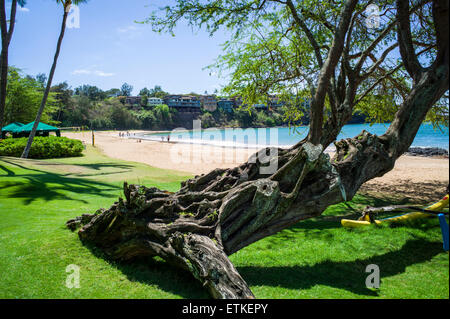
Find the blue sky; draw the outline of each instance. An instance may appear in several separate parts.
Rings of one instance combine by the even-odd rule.
[[[176,29],[175,36],[154,33],[149,25],[137,24],[133,21],[142,21],[153,11],[167,3],[163,0],[91,0],[86,4],[80,5],[80,28],[67,28],[53,84],[66,81],[74,88],[83,84],[95,85],[102,89],[119,88],[125,81],[133,86],[136,95],[142,87],[151,88],[155,85],[161,85],[163,89],[171,93],[187,93],[191,92],[202,93],[206,90],[211,93],[225,83],[225,79],[220,79],[203,68],[212,63],[221,52],[221,44],[227,40],[225,33],[220,32],[211,37],[204,31],[194,32],[185,25],[181,25]],[[63,9],[53,0],[28,0],[25,8],[18,11],[16,26],[10,48],[9,63],[22,69],[24,73],[34,75],[41,73],[48,74],[52,63],[62,18]]]

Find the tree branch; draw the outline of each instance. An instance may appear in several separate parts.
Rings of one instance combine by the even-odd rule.
[[[359,97],[357,101],[354,102],[354,105],[356,105],[362,101],[375,87],[385,79],[389,77],[397,71],[402,67],[402,64],[399,64],[398,66],[383,76],[378,78],[378,80],[374,83]]]
[[[313,20],[320,23],[326,27],[329,30],[334,33],[336,30],[332,24],[331,24],[325,19],[316,15],[316,14],[304,8],[301,8],[302,14],[305,13],[310,16]]]
[[[340,21],[327,58],[321,70],[316,91],[311,104],[311,116],[310,129],[308,139],[311,143],[316,144],[320,143],[322,131],[323,119],[323,107],[325,99],[325,95],[328,90],[328,87],[330,83],[330,79],[341,56],[344,47],[345,37],[349,27],[351,17],[358,0],[348,0],[345,4],[340,15]]]
[[[438,56],[436,60],[436,65],[433,66],[436,67],[437,65],[445,63],[448,68],[449,50],[449,40],[448,42],[449,34],[449,22],[448,18],[449,12],[449,0],[438,0],[433,2],[433,10],[432,8],[433,17],[436,33]]]
[[[294,19],[294,20],[298,25],[305,33],[308,39],[314,50],[315,54],[319,67],[322,67],[323,63],[323,59],[322,59],[320,51],[320,47],[313,35],[312,33],[306,25],[306,23],[300,18],[294,5],[292,1],[293,0],[287,0],[286,3]]]
[[[14,32],[16,14],[17,6],[17,0],[13,0],[11,6],[10,22],[9,26],[8,35],[8,45],[9,45],[12,38],[13,30]]]
[[[365,79],[373,73],[385,59],[390,52],[395,49],[398,45],[398,43],[394,43],[386,49],[378,59],[379,60],[374,61],[374,63],[368,70],[368,71],[361,75],[359,75],[359,80],[363,80]],[[372,54],[368,54],[371,55],[373,58],[373,55]]]
[[[422,73],[423,69],[415,53],[413,44],[411,31],[410,24],[410,17],[409,0],[396,0],[397,11],[396,15],[398,23],[398,27],[397,31],[398,35],[399,49],[405,68],[414,81],[416,81],[419,75]]]

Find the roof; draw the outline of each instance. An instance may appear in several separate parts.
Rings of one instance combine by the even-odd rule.
[[[14,132],[20,130],[21,127],[25,125],[19,122],[14,122],[2,128],[2,131],[7,132]]]
[[[56,127],[40,122],[39,123],[36,131],[59,131],[60,129]],[[34,121],[32,122],[22,126],[17,132],[31,132],[32,129],[35,122]]]

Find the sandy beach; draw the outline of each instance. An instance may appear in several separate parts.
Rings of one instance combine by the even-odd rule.
[[[141,142],[133,138],[119,137],[119,131],[113,132],[95,132],[95,146],[101,149],[104,154],[113,158],[144,163],[154,167],[177,170],[196,175],[208,172],[216,168],[225,168],[234,167],[246,161],[250,155],[255,153],[258,149],[230,148],[225,148],[207,145],[193,145],[141,140]],[[449,182],[449,158],[404,156],[398,159],[393,170],[383,176],[367,182],[360,190],[368,192],[379,191],[395,194],[405,197],[418,198],[425,200],[431,200],[442,195]],[[80,140],[87,144],[92,144],[92,132],[63,132],[61,135]],[[143,131],[130,131],[131,136]]]

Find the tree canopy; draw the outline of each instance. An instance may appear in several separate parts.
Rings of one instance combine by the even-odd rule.
[[[43,93],[43,89],[41,83],[33,77],[24,76],[20,70],[9,66],[8,75],[7,91],[5,113],[5,123],[7,124],[13,122],[29,123],[33,121],[36,115]],[[57,94],[55,93],[50,93],[42,119],[43,122],[52,124],[57,122],[53,120],[53,116],[57,111],[58,107]]]
[[[194,28],[204,28],[212,35],[221,28],[226,29],[231,35],[229,40],[224,43],[224,53],[209,67],[230,80],[223,90],[230,95],[241,95],[246,105],[266,102],[271,94],[278,94],[286,101],[296,100],[295,105],[300,106],[302,101],[308,100],[318,93],[320,71],[333,49],[338,53],[328,61],[336,65],[330,79],[330,85],[321,96],[324,106],[324,120],[331,119],[338,108],[346,99],[352,104],[351,112],[363,112],[371,122],[382,122],[391,121],[413,83],[401,58],[396,26],[398,18],[395,0],[389,0],[380,2],[366,1],[321,1],[307,0],[263,0],[243,1],[221,0],[209,1],[193,0],[185,1],[177,0],[175,5],[163,7],[144,22],[150,23],[155,31],[173,33],[177,24],[183,20]],[[411,6],[405,9],[411,24],[411,38],[418,60],[425,66],[430,65],[437,54],[436,31],[433,21],[432,1],[411,1]],[[427,119],[438,125],[448,125],[448,98],[442,98],[429,112]],[[292,118],[302,117],[305,109],[299,107],[290,109]],[[351,9],[348,14],[344,15],[346,6]],[[347,18],[346,28],[342,23]],[[339,51],[338,44],[342,46]]]
[[[131,96],[131,94],[133,90],[133,86],[127,83],[124,83],[121,88],[121,95],[126,96]]]

